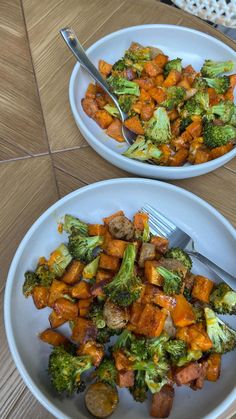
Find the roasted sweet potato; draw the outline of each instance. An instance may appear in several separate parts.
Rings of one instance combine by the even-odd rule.
[[[91,356],[93,365],[96,367],[98,367],[102,360],[105,354],[103,345],[100,344],[93,340],[90,340],[80,345],[77,351],[77,354],[80,355],[87,355]]]
[[[173,156],[170,156],[169,161],[169,165],[172,166],[181,166],[187,161],[188,155],[188,150],[182,148],[176,152]]]
[[[72,285],[79,281],[84,267],[84,264],[81,262],[77,260],[73,260],[68,267],[62,277],[61,280],[67,284]]]
[[[64,345],[68,344],[69,340],[64,336],[62,334],[51,329],[47,329],[45,330],[39,334],[39,338],[44,342],[49,344],[53,346],[57,346]]]
[[[137,326],[138,323],[142,312],[144,308],[144,305],[140,303],[136,302],[134,302],[131,307],[130,322],[132,324],[135,326]]]
[[[141,120],[146,121],[147,121],[153,116],[154,110],[154,106],[151,102],[151,104],[143,104],[141,109],[141,113],[140,114]]]
[[[194,138],[200,137],[200,136],[202,132],[202,122],[200,121],[194,121],[189,125],[187,126],[186,131]]]
[[[90,286],[89,284],[84,281],[80,281],[80,282],[72,287],[71,292],[72,297],[80,299],[86,299],[91,297]]]
[[[213,353],[212,355],[211,353],[207,361],[207,365],[206,378],[208,381],[212,381],[214,382],[218,380],[220,376],[221,368],[221,354],[219,354]]]
[[[210,295],[214,285],[214,282],[211,280],[203,276],[197,275],[195,276],[194,285],[192,291],[192,296],[197,299],[206,303],[210,302],[209,301]]]
[[[55,310],[52,310],[52,311],[49,316],[49,320],[51,327],[52,328],[56,328],[60,326],[66,322],[66,319],[65,319],[61,316],[57,314]]]
[[[120,258],[123,258],[124,252],[127,246],[128,242],[121,240],[110,240],[105,250],[108,255]]]
[[[232,150],[233,149],[233,145],[232,143],[228,143],[228,144],[211,149],[210,154],[210,158],[213,159],[220,157],[225,154]]]
[[[98,124],[102,129],[106,129],[113,121],[113,117],[104,109],[105,110],[97,110],[94,115],[93,113],[93,118]]]
[[[98,66],[99,72],[106,76],[109,75],[112,69],[112,65],[103,60],[99,60]]]
[[[48,303],[49,295],[49,289],[45,287],[41,286],[38,286],[34,287],[32,295],[34,303],[37,308],[38,309],[42,309],[46,307],[47,307]]]
[[[165,100],[167,96],[165,90],[161,87],[154,87],[148,91],[149,95],[159,104],[160,104]]]
[[[185,298],[182,294],[180,294],[175,296],[176,300],[176,305],[171,313],[172,318],[174,322],[175,326],[184,327],[192,324],[195,323],[195,315],[191,305]]]
[[[148,76],[152,77],[156,77],[159,74],[163,73],[163,69],[156,64],[155,61],[149,61],[144,64],[144,70]]]
[[[91,98],[95,99],[97,91],[97,86],[95,84],[91,83],[88,86],[85,96],[87,98]]]
[[[166,78],[163,83],[164,88],[165,87],[169,87],[174,86],[180,81],[181,77],[181,73],[176,70],[171,70]]]
[[[141,299],[142,303],[151,303],[156,304],[166,309],[171,312],[176,305],[176,300],[175,296],[166,295],[160,288],[154,285],[149,284],[145,284],[145,287],[144,292]]]
[[[125,120],[124,125],[131,131],[138,135],[142,135],[144,134],[144,130],[142,126],[141,122],[137,116],[133,116]]]
[[[103,253],[100,255],[99,268],[100,269],[104,269],[113,271],[117,271],[119,269],[120,263],[120,259],[117,257],[111,256]]]
[[[139,87],[147,91],[151,89],[153,86],[154,88],[154,80],[151,78],[146,78],[142,79],[136,79],[132,81],[136,82],[139,86]]]
[[[163,329],[166,317],[166,314],[161,311],[158,307],[153,305],[154,304],[145,304],[144,308],[139,319],[137,326],[137,333],[139,333],[149,337],[158,337],[161,333]]]
[[[169,245],[169,240],[163,237],[159,236],[152,236],[150,242],[155,245],[156,250],[160,253],[162,254],[166,253],[167,250]]]
[[[119,142],[123,142],[125,141],[122,133],[122,125],[120,120],[116,118],[115,118],[108,127],[106,131],[107,135],[113,138],[117,141]]]
[[[104,236],[104,235],[106,231],[106,227],[102,224],[89,224],[88,227],[88,232],[89,236],[98,236],[96,235]]]
[[[158,273],[156,268],[161,265],[159,263],[159,262],[155,260],[147,260],[144,265],[145,273],[145,277],[149,283],[160,286],[164,285],[163,284],[163,280],[162,276]]]
[[[194,165],[195,164],[201,164],[206,162],[210,160],[211,153],[210,149],[209,151],[207,150],[197,150],[195,157]]]
[[[167,56],[163,54],[159,54],[154,58],[154,62],[161,68],[165,68],[164,67],[166,64],[168,60],[168,56]]]
[[[56,300],[53,307],[56,313],[61,317],[62,317],[68,321],[71,320],[75,319],[78,315],[78,307],[77,303],[74,303],[65,298],[60,298]]]
[[[90,298],[85,299],[81,299],[78,301],[78,305],[79,315],[81,317],[86,317],[88,315],[91,304],[92,304],[93,299],[92,297]]]
[[[164,81],[164,75],[162,74],[160,74],[156,76],[155,79],[155,85],[158,86],[162,86]]]
[[[65,283],[61,281],[54,279],[49,290],[48,306],[52,308],[54,304],[57,299],[64,297],[65,294],[69,294],[70,292],[70,287]]]
[[[96,340],[97,330],[93,322],[82,317],[79,317],[74,320],[71,339],[76,343],[82,344],[85,343],[90,340]]]
[[[174,378],[177,385],[179,386],[187,384],[194,380],[195,380],[199,377],[200,373],[200,366],[197,362],[193,362],[189,364],[188,365],[177,369],[174,375]]]
[[[188,327],[189,343],[191,347],[192,350],[196,350],[207,351],[211,349],[213,345],[207,333],[203,327],[199,323],[195,325],[195,324]]]
[[[99,110],[96,100],[90,97],[83,99],[81,101],[82,106],[84,111],[88,116],[93,118],[97,111]]]

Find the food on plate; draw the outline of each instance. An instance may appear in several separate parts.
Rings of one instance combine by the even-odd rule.
[[[201,164],[221,156],[233,149],[236,138],[236,109],[233,92],[236,82],[236,74],[228,75],[223,74],[234,70],[234,65],[232,61],[217,62],[209,59],[205,60],[200,71],[196,71],[190,64],[183,68],[182,58],[171,59],[160,50],[152,47],[145,47],[133,41],[124,56],[112,65],[101,59],[99,63],[99,70],[110,86],[111,91],[116,95],[121,108],[127,115],[125,126],[137,135],[135,142],[123,153],[126,157],[145,162],[151,161],[157,165],[170,166],[181,166],[186,163]],[[90,84],[82,101],[82,106],[85,113],[97,122],[102,129],[106,129],[106,133],[118,142],[124,141],[119,113],[111,99],[98,85]]]
[[[53,347],[49,357],[48,370],[52,386],[61,396],[71,396],[86,389],[86,376],[89,376],[89,384],[85,394],[85,403],[89,412],[96,417],[104,418],[113,413],[119,402],[117,388],[127,388],[135,401],[141,403],[146,401],[148,392],[152,395],[150,416],[160,418],[168,417],[174,401],[175,387],[185,385],[194,390],[202,389],[206,380],[214,382],[219,379],[221,370],[221,355],[236,348],[236,332],[216,315],[218,314],[236,314],[236,292],[224,283],[216,284],[211,279],[191,272],[192,264],[190,256],[181,248],[169,248],[168,239],[151,234],[148,215],[138,211],[130,221],[121,210],[103,219],[101,224],[89,224],[71,215],[66,215],[59,229],[68,234],[68,240],[51,253],[48,259],[40,257],[35,271],[26,271],[23,292],[26,297],[32,296],[36,309],[50,307],[49,324],[39,335],[40,339]],[[67,322],[68,328],[66,336],[58,328]]]

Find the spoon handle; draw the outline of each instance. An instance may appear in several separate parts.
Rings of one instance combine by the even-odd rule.
[[[110,90],[108,83],[103,78],[97,69],[88,57],[73,30],[69,28],[62,28],[60,32],[64,40],[83,68],[85,68],[91,76],[106,92],[112,99],[119,110],[120,108],[117,99]]]

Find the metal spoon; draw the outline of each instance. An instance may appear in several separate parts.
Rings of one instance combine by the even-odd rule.
[[[125,141],[130,145],[132,145],[136,137],[136,135],[126,128],[123,124],[127,116],[121,109],[117,99],[115,95],[110,91],[110,87],[106,80],[104,80],[100,73],[88,57],[73,30],[69,28],[62,28],[60,32],[64,40],[69,48],[72,52],[83,68],[87,70],[90,75],[104,90],[111,98],[116,106],[119,112],[122,123],[122,131]]]

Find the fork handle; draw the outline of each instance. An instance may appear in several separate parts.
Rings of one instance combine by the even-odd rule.
[[[205,256],[198,252],[192,251],[188,251],[188,254],[196,258],[201,262],[206,265],[211,269],[223,280],[233,289],[235,289],[236,287],[236,278],[232,275],[230,274],[210,260]]]

